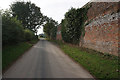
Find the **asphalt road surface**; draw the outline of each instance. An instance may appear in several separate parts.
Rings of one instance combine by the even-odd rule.
[[[3,75],[3,78],[93,78],[88,71],[87,71],[82,67],[72,60],[66,55],[57,47],[53,44],[43,39],[42,39],[28,51],[9,68]]]

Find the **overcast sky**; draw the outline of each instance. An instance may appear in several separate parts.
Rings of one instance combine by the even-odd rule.
[[[79,8],[86,4],[86,3],[90,1],[91,0],[22,0],[23,1],[32,1],[30,2],[37,4],[35,5],[41,8],[41,13],[42,11],[43,15],[45,15],[49,17],[51,17],[55,20],[58,21],[59,24],[64,17],[64,15],[68,10],[69,9],[72,7],[75,8]],[[9,6],[9,5],[14,2],[15,2],[16,0],[0,0],[0,9],[4,9],[4,10],[10,7]],[[39,28],[38,34],[43,33],[43,29],[42,26],[40,30]],[[18,1],[21,1],[19,0],[17,0]]]

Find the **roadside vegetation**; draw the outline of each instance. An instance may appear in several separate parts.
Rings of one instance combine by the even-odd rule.
[[[10,65],[16,60],[24,53],[31,47],[34,45],[32,44],[34,44],[39,40],[33,40],[29,42],[22,42],[17,44],[4,46],[3,48],[2,57],[2,69],[4,70],[5,69]]]
[[[81,47],[78,46],[80,42],[83,39],[80,37],[84,37],[85,32],[84,28],[87,23],[85,23],[87,19],[87,12],[88,10],[91,6],[91,4],[86,4],[84,7],[76,9],[75,8],[71,8],[68,12],[66,12],[64,19],[61,21],[60,26],[61,24],[61,29],[62,41],[52,40],[48,37],[50,40],[51,41],[55,43],[69,56],[74,60],[77,62],[90,72],[95,78],[103,80],[108,80],[119,79],[120,74],[119,70],[120,66],[120,61],[119,63],[120,57],[112,55],[105,53],[98,52],[94,50],[89,49]]]
[[[43,15],[41,12],[39,7],[38,7],[34,4],[30,2],[17,1],[15,2],[14,3],[10,5],[10,9],[6,10],[0,10],[0,14],[2,18],[2,70],[4,70],[9,66],[31,47],[36,43],[38,42],[37,29],[42,25],[45,20]]]
[[[74,44],[78,45],[76,44],[79,44],[80,39],[80,35],[81,37],[84,33],[84,24],[87,19],[87,16],[86,16],[88,8],[87,7],[85,8],[77,8],[79,9],[71,8],[68,12],[67,11],[65,15],[65,19],[63,19],[61,23],[62,27],[61,31],[62,37],[63,40],[68,43]]]
[[[33,32],[32,31],[28,29],[24,29],[22,24],[21,21],[17,20],[17,18],[12,16],[11,15],[8,11],[5,12],[3,12],[2,15],[2,21],[3,19],[2,24],[2,48],[3,46],[2,53],[2,69],[4,70],[6,68],[12,63],[27,50],[34,44],[38,41],[37,36],[33,34],[35,33]]]
[[[57,30],[58,22],[57,22],[51,18],[49,20],[48,18],[46,22],[43,26],[43,29],[45,33],[45,34],[48,38],[53,40],[56,39]]]
[[[55,24],[56,26],[57,22],[53,20],[53,19],[43,15],[41,12],[40,7],[36,6],[35,4],[30,2],[31,1],[26,2],[22,1],[15,1],[17,2],[13,2],[10,6],[10,9],[4,10],[0,10],[0,14],[2,18],[2,48],[3,46],[2,53],[2,70],[4,70],[18,58],[33,45],[38,42],[38,37],[37,32],[41,25],[50,25],[50,27],[55,27],[55,28],[50,29],[53,33],[51,35],[53,36],[57,35],[53,32],[55,32],[55,30],[57,30]]]
[[[69,56],[74,60],[84,67],[86,69],[96,78],[103,80],[105,79],[106,80],[113,80],[113,79],[117,80],[119,77],[120,73],[118,71],[120,67],[120,63],[118,61],[120,58],[119,58],[116,56],[115,56],[108,54],[103,54],[103,53],[88,49],[84,48],[82,48],[68,44],[64,43],[60,41],[53,40],[49,40],[55,43]]]

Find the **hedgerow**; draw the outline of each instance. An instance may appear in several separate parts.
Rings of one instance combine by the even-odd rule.
[[[6,11],[1,13],[2,19],[2,42],[3,46],[6,45],[10,44],[14,44],[25,41],[29,41],[33,39],[34,37],[35,39],[35,36],[33,32],[28,29],[24,29],[24,27],[22,25],[21,21],[17,20],[17,18],[12,16],[9,11]]]

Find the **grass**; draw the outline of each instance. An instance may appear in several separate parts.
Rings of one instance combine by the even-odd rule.
[[[34,44],[39,41],[37,40],[39,39],[34,39],[36,40],[32,40],[27,43]]]
[[[32,44],[34,44],[39,40],[31,40],[33,41],[18,43],[20,44],[8,45],[3,47],[2,54],[2,70],[6,69],[6,68],[18,58],[26,51],[31,47],[34,45]]]
[[[106,79],[104,80],[108,79],[109,80],[114,78],[118,79],[118,78],[120,75],[118,71],[119,69],[117,68],[120,68],[120,62],[118,65],[118,59],[120,59],[116,56],[111,55],[107,54],[103,54],[99,52],[92,50],[84,48],[82,48],[75,46],[71,46],[67,44],[63,44],[62,42],[58,41],[51,41],[57,43],[64,52],[72,58],[79,63],[85,68],[94,76],[97,78],[102,79],[100,80]]]

